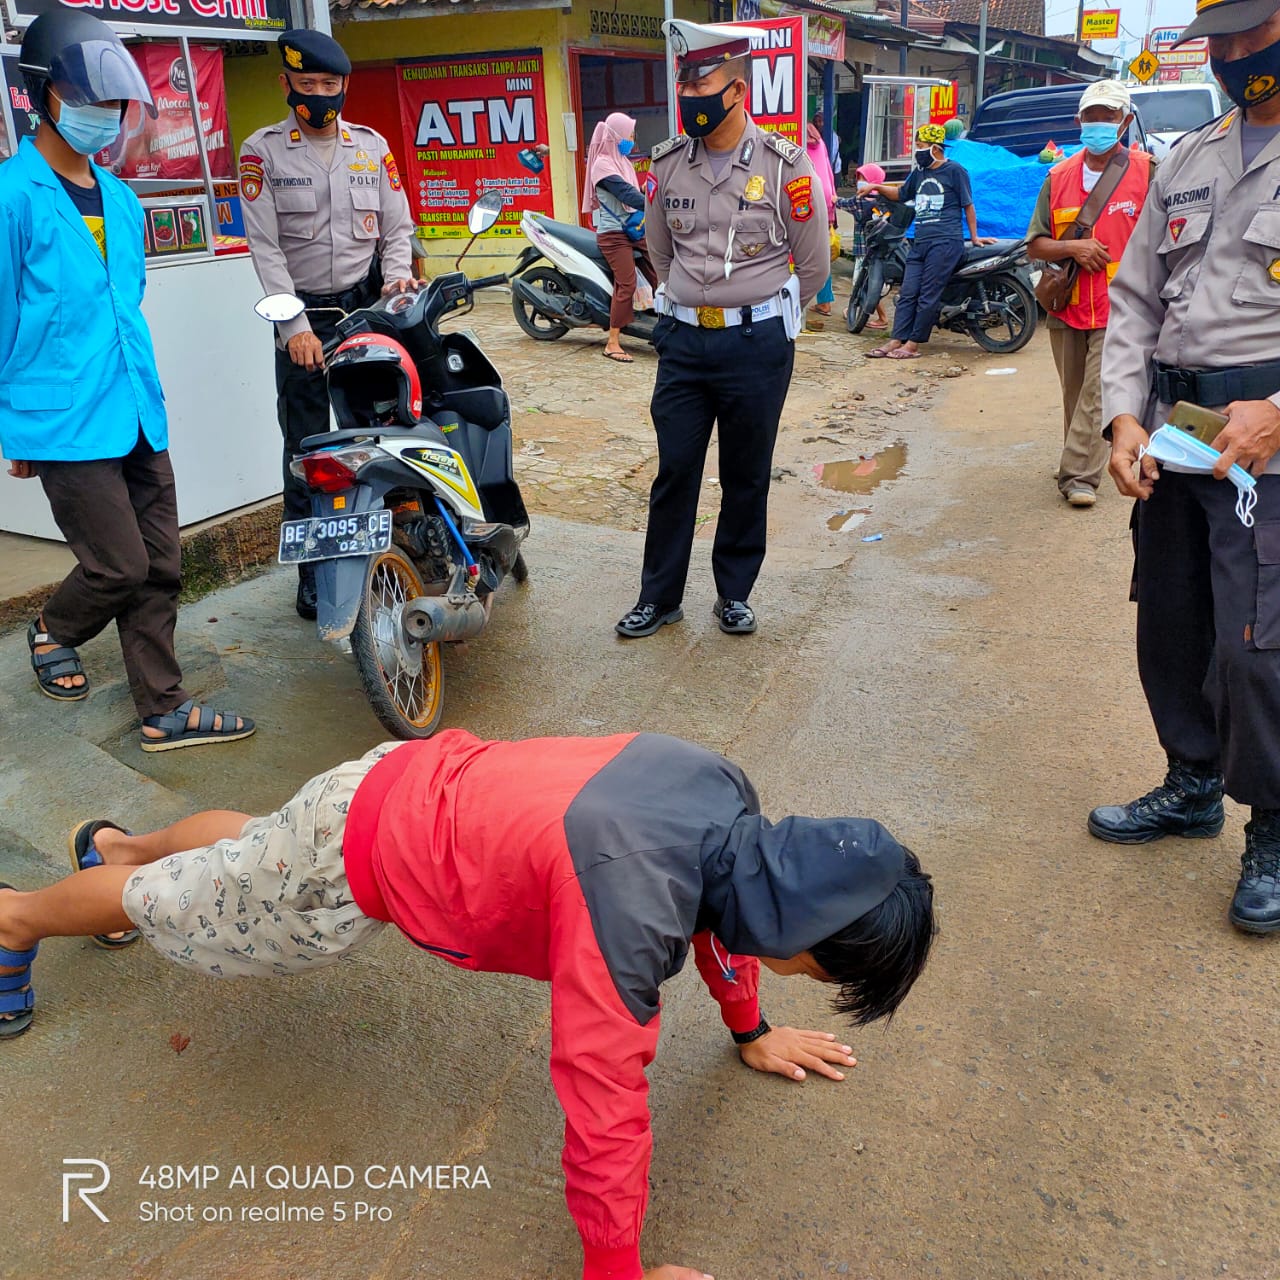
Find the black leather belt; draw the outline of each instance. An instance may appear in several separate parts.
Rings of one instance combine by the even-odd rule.
[[[1183,400],[1205,407],[1220,406],[1239,400],[1264,400],[1280,391],[1280,361],[1246,366],[1207,370],[1192,370],[1175,368],[1154,360],[1153,365],[1156,394],[1159,402],[1171,405]]]
[[[334,294],[326,295],[312,294],[300,291],[297,296],[309,308],[333,308],[348,312],[370,304],[377,299],[379,291],[372,270],[367,277],[347,289]]]

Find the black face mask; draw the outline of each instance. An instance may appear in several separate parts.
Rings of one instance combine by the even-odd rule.
[[[1229,98],[1241,108],[1247,109],[1268,101],[1280,93],[1280,42],[1276,42],[1240,59],[1226,61],[1215,58],[1210,59],[1211,68]]]
[[[680,96],[678,100],[681,124],[685,133],[694,138],[704,137],[714,132],[726,118],[731,110],[724,102],[724,94],[733,86],[728,86],[717,95],[697,96]]]
[[[303,94],[291,88],[287,100],[288,104],[303,123],[317,129],[327,127],[337,119],[345,100],[345,92],[329,95]]]
[[[934,157],[931,149],[927,150],[917,150],[915,153],[915,161],[918,167],[923,170],[930,169],[934,162]]]

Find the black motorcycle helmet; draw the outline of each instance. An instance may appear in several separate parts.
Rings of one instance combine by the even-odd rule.
[[[53,87],[63,102],[77,107],[115,100],[141,102],[154,119],[157,113],[148,84],[120,38],[101,20],[88,13],[61,9],[38,16],[26,30],[20,47],[19,66],[29,93],[40,115],[52,124],[46,90]]]

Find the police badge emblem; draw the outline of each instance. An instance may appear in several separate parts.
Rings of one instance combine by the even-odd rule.
[[[757,174],[749,177],[744,190],[744,199],[749,202],[758,202],[764,198],[765,192],[765,180],[763,176]]]
[[[1267,271],[1269,278],[1275,283],[1280,284],[1280,257],[1272,260],[1269,265]]]

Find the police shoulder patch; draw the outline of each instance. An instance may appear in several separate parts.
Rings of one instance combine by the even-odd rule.
[[[681,134],[658,143],[650,150],[650,162],[653,163],[687,144],[689,140],[688,136]]]
[[[785,138],[775,131],[762,131],[765,145],[780,155],[791,164],[796,164],[804,155],[803,149],[796,144]]]

